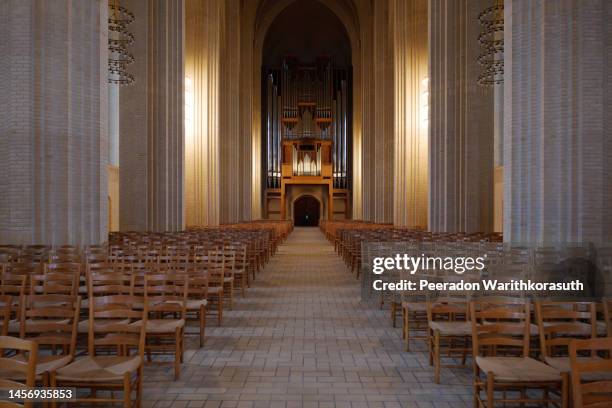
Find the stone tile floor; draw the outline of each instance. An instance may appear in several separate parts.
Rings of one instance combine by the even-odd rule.
[[[392,407],[457,407],[472,406],[471,369],[442,369],[442,385],[433,384],[432,370],[429,366],[424,343],[415,343],[411,348],[424,351],[402,352],[401,330],[390,326],[389,312],[360,302],[360,286],[317,228],[296,228],[271,261],[248,290],[245,299],[238,296],[233,309],[225,314],[223,327],[217,327],[210,318],[205,346],[198,350],[195,327],[188,328],[193,334],[187,336],[187,350],[180,380],[173,382],[171,365],[147,365],[145,369],[145,407],[163,408],[232,407],[320,408],[335,407],[359,408]]]

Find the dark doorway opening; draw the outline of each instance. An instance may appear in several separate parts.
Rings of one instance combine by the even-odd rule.
[[[320,215],[320,205],[318,200],[312,196],[307,195],[298,198],[294,203],[293,216],[294,214],[294,226],[318,226]]]

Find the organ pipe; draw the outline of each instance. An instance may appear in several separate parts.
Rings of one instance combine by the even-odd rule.
[[[300,66],[294,58],[285,58],[279,67],[264,67],[265,83],[266,112],[262,112],[267,150],[267,188],[279,188],[281,183],[283,140],[332,140],[332,148],[330,156],[332,163],[333,184],[335,188],[348,188],[348,180],[350,161],[349,143],[351,114],[350,109],[350,68],[336,68],[330,58],[318,58],[316,66]],[[319,172],[323,155],[318,150],[312,159],[316,161],[317,172]],[[296,161],[297,151],[292,161]]]

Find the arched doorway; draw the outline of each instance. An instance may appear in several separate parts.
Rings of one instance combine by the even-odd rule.
[[[308,195],[304,195],[295,200],[293,209],[294,223],[295,226],[318,226],[320,215],[320,203],[315,197]]]

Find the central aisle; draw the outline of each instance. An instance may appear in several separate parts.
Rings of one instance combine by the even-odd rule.
[[[379,310],[376,306],[360,303],[360,283],[346,269],[344,264],[319,229],[306,227],[295,229],[248,290],[245,298],[237,296],[234,309],[224,314],[224,327],[218,328],[208,319],[206,346],[198,350],[195,335],[188,335],[185,362],[180,381],[171,381],[170,367],[146,366],[146,406],[165,407],[425,407],[431,406],[442,407],[471,406],[470,370],[458,370],[443,377],[444,386],[434,384],[425,352],[407,353],[402,351],[400,328],[391,328],[388,310]]]

